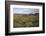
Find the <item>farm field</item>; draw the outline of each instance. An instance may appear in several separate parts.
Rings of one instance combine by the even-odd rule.
[[[15,28],[18,27],[39,27],[39,15],[34,15],[36,14],[31,15],[27,15],[23,14],[25,15],[21,14],[17,14],[13,16],[13,23]]]

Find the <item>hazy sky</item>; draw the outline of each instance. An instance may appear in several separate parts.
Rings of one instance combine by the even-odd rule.
[[[13,13],[18,14],[30,14],[39,13],[39,9],[29,8],[14,8],[13,11]]]

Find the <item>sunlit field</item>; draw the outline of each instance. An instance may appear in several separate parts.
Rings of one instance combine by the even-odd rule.
[[[17,14],[15,15],[14,13],[13,19],[13,23],[15,28],[18,27],[38,27],[39,25],[39,15],[37,14],[38,15],[33,14],[31,15],[21,14]]]

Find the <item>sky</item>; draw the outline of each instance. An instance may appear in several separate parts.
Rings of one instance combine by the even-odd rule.
[[[14,8],[13,11],[13,13],[18,14],[32,14],[39,13],[39,9],[31,8]]]

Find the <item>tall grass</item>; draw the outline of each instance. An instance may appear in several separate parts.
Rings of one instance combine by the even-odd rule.
[[[14,21],[13,19],[14,25],[14,27],[38,27],[39,25],[39,16],[31,15],[29,16],[28,14],[27,16],[21,15],[14,15]]]

